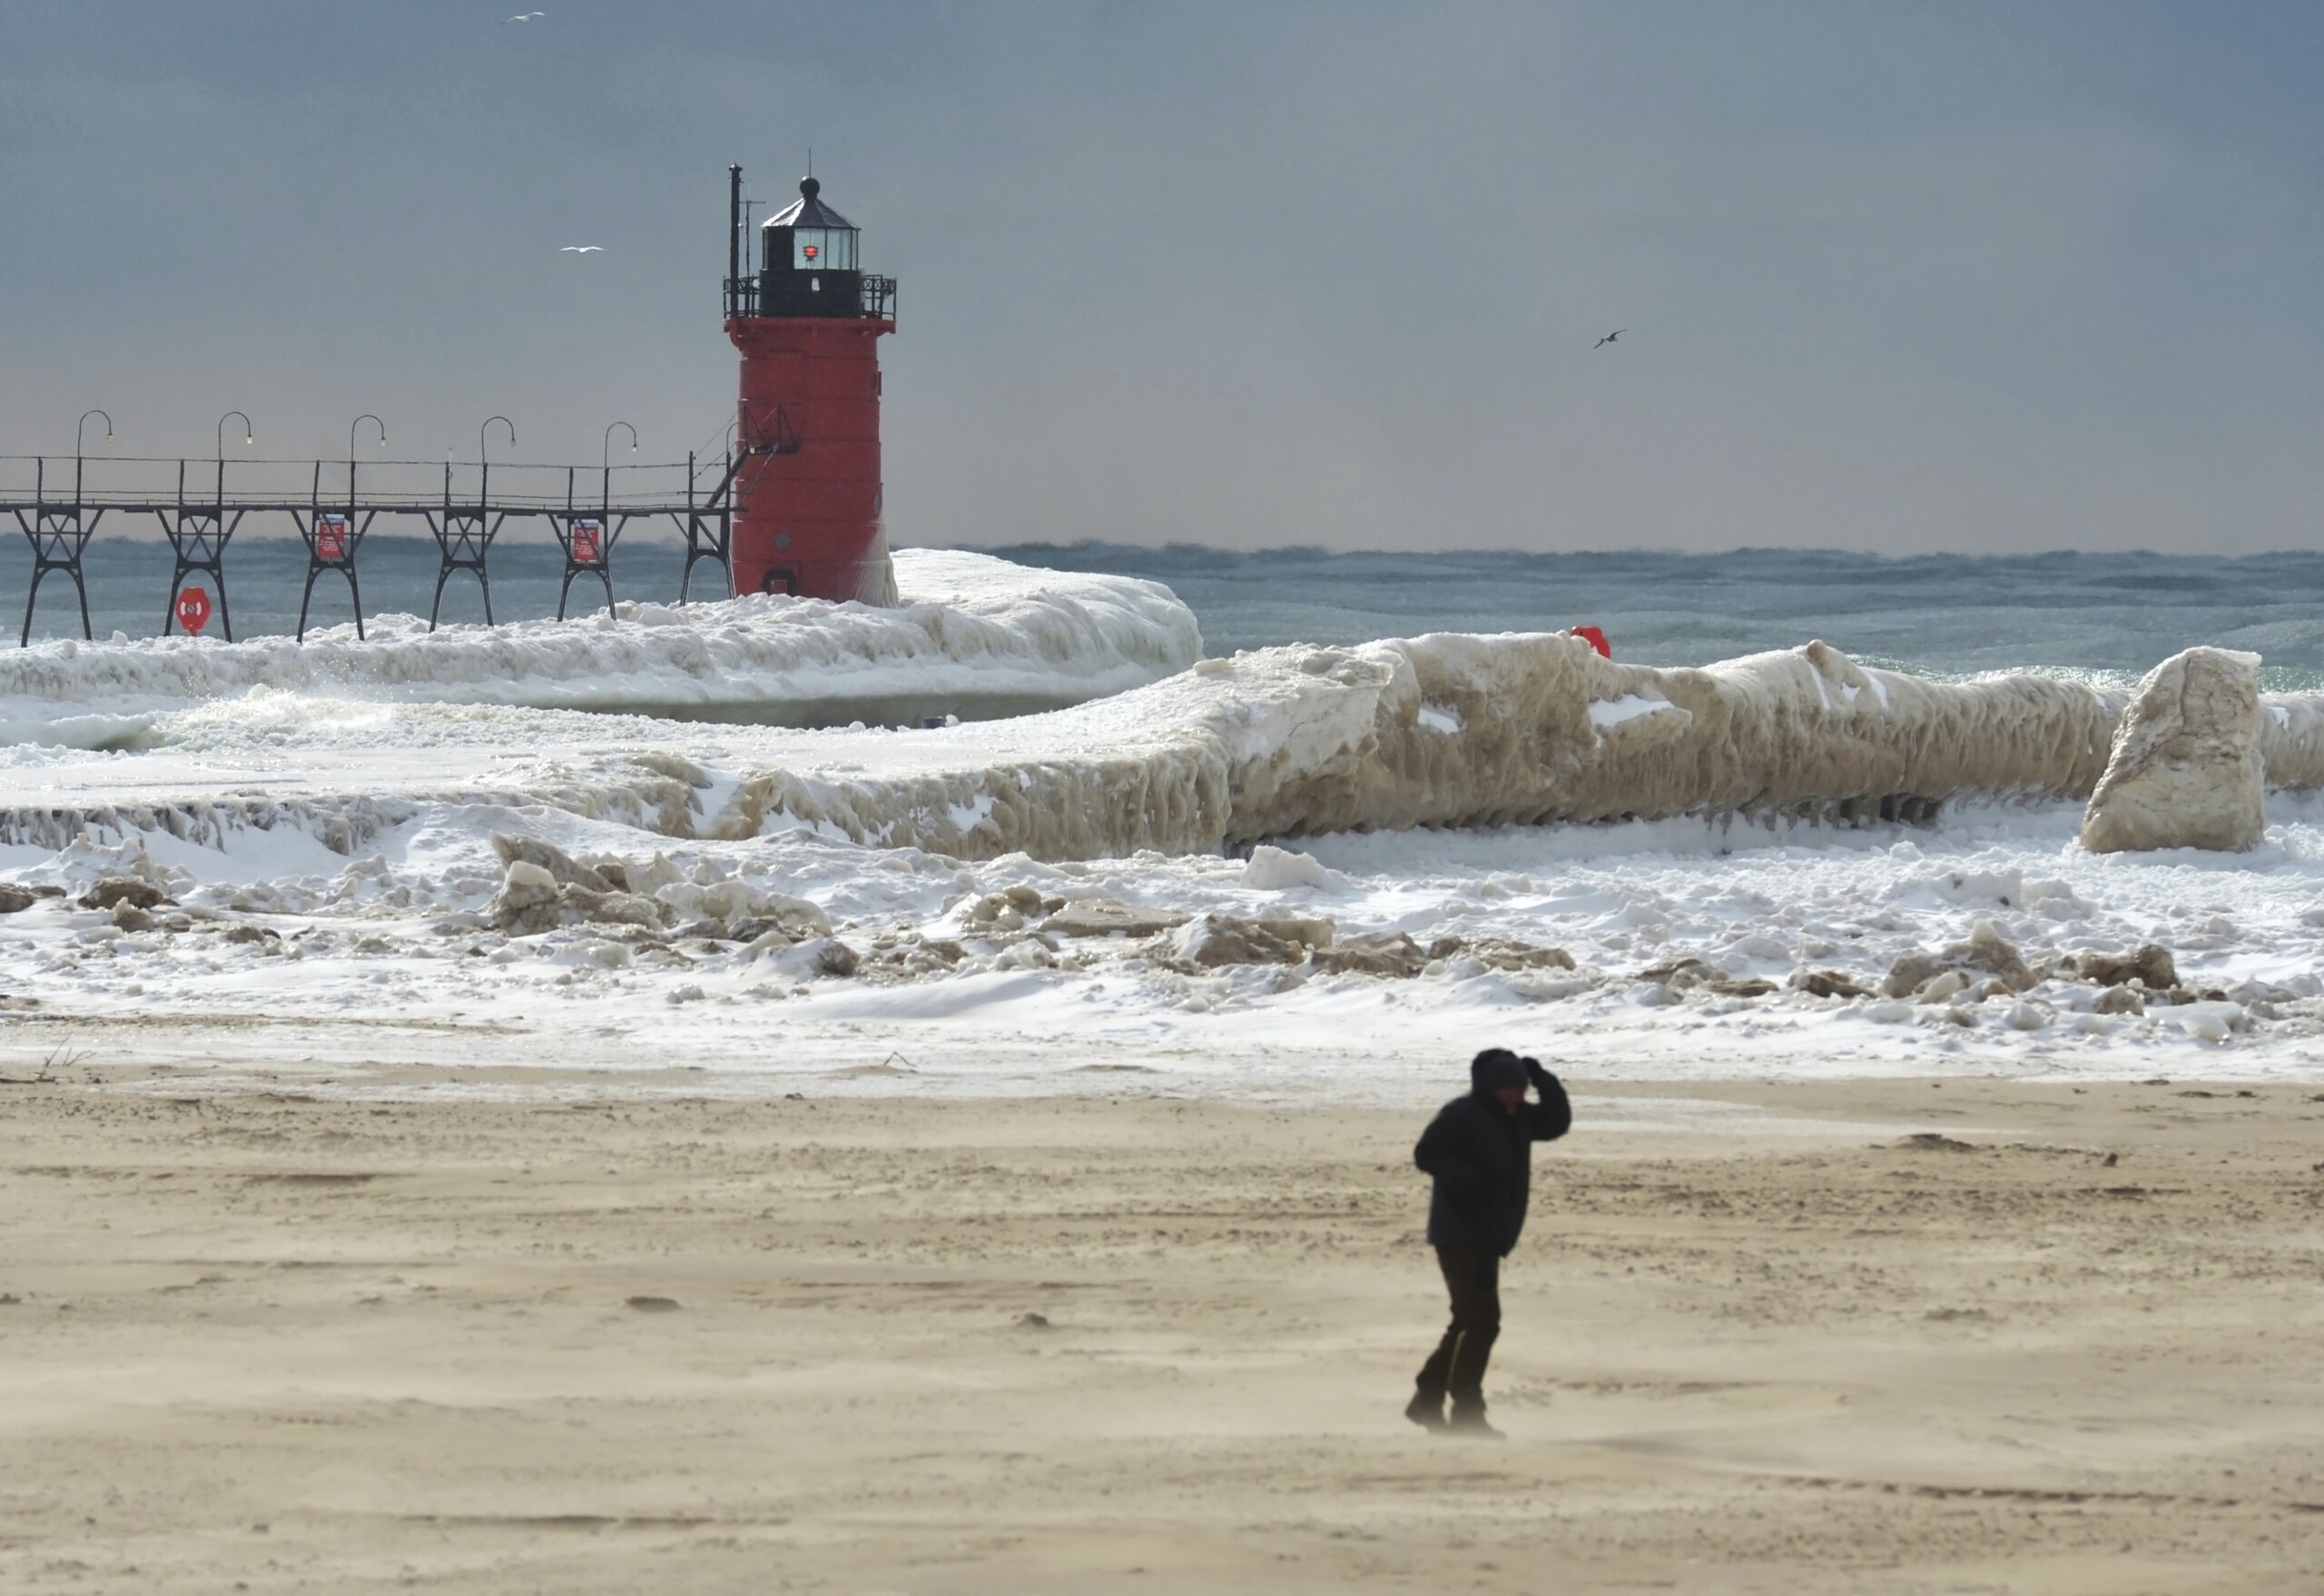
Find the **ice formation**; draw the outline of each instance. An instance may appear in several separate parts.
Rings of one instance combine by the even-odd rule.
[[[1611,663],[1568,635],[1437,635],[1338,648],[1291,647],[1205,660],[1163,682],[1052,713],[930,731],[790,733],[446,704],[350,706],[280,693],[213,702],[157,723],[135,775],[115,759],[48,754],[0,774],[0,841],[62,846],[78,832],[162,829],[186,838],[288,824],[347,850],[427,803],[551,808],[682,837],[740,839],[799,830],[858,844],[920,848],[970,861],[1020,852],[1049,860],[1217,852],[1320,832],[1724,815],[1923,820],[1961,798],[2080,802],[2103,771],[2126,695],[2049,676],[2021,674],[1949,685],[1860,666],[1822,643],[1689,670]],[[2271,785],[2324,785],[2324,716],[2312,699],[2270,699],[2260,738]]]
[[[1203,651],[1196,617],[1161,583],[1034,569],[974,553],[908,549],[894,556],[904,603],[893,610],[766,595],[684,607],[632,602],[589,620],[450,627],[430,634],[415,616],[379,616],[359,641],[350,625],[311,633],[303,644],[278,635],[231,643],[184,637],[94,644],[54,642],[0,654],[0,742],[113,747],[135,741],[147,717],[197,703],[264,691],[366,700],[658,712],[727,708],[783,724],[787,707],[892,698],[1019,701],[1046,708],[1123,691],[1186,669]]]
[[[2266,772],[2259,743],[2260,697],[2257,682],[2258,655],[2199,646],[2162,663],[2142,680],[2115,734],[2109,762],[2090,800],[2080,834],[2083,846],[2096,853],[2183,847],[2240,852],[2258,845],[2265,830],[2263,787]]]
[[[1438,635],[1344,648],[1278,648],[1201,663],[1190,673],[1119,698],[1020,724],[1012,744],[949,769],[940,745],[908,772],[836,774],[797,766],[745,776],[721,832],[730,836],[800,824],[861,841],[925,847],[976,859],[1018,851],[1049,859],[1136,851],[1200,852],[1316,832],[1600,821],[1688,815],[1800,815],[1837,821],[1928,818],[1945,803],[1967,797],[2055,801],[2086,796],[2104,767],[2124,695],[2050,676],[2022,675],[1947,685],[1861,666],[1821,643],[1689,670],[1614,664],[1569,635]],[[2273,715],[2269,772],[2285,785],[2316,785],[2324,772],[2324,717],[2301,700]]]

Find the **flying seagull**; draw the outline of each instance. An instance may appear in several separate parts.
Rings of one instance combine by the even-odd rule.
[[[524,13],[505,19],[504,25],[514,24],[526,24],[532,21],[545,18],[545,13],[537,11]]]
[[[604,246],[562,246],[559,252],[579,252],[583,253],[602,251]]]
[[[1616,341],[1626,329],[1620,329],[1606,334],[1594,345],[1593,349]]]

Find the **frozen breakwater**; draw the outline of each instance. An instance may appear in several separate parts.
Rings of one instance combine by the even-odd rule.
[[[1823,643],[1695,668],[1660,669],[1607,661],[1568,635],[1436,635],[1339,648],[1290,647],[1207,659],[1147,685],[1048,714],[911,732],[710,728],[471,702],[470,644],[452,645],[454,703],[252,690],[145,718],[125,749],[91,759],[44,748],[0,775],[0,841],[61,847],[84,830],[115,835],[154,830],[214,844],[234,828],[291,826],[343,852],[425,806],[547,807],[672,836],[736,841],[800,829],[859,845],[918,848],[972,862],[1020,852],[1045,861],[1237,851],[1264,841],[1334,832],[1723,817],[1837,822],[1925,821],[1951,802],[2080,802],[2099,781],[2129,695],[2048,675],[2014,675],[1949,684],[1862,666]],[[884,625],[942,645],[933,674],[1027,675],[1024,659],[983,635],[1005,623],[935,606],[898,618],[825,606],[824,634],[790,655],[844,648],[852,627]],[[2324,786],[2324,705],[2304,694],[2261,700],[2255,742],[2273,789]],[[568,627],[616,639],[596,663],[609,670],[625,649],[659,648],[665,662],[704,645],[699,635],[753,626],[689,610],[636,627]],[[1191,642],[1148,617],[1142,653],[1135,623],[1077,632],[1078,645],[1118,675],[1150,674]],[[739,689],[707,664],[687,677],[704,694]],[[388,658],[428,657],[422,640],[380,645]],[[1072,645],[1030,651],[1068,675]],[[537,667],[547,645],[533,650],[535,685],[573,678]]]
[[[364,703],[432,703],[612,712],[753,711],[779,723],[790,706],[893,699],[1030,700],[1046,708],[1123,691],[1185,669],[1203,653],[1196,617],[1160,583],[1036,570],[974,553],[909,549],[894,556],[905,602],[893,610],[759,595],[691,607],[625,602],[615,615],[429,631],[418,616],[374,616],[362,641],[351,625],[315,630],[303,644],[278,635],[233,643],[185,637],[91,644],[68,641],[0,653],[0,742],[132,748],[148,743],[155,718],[187,706],[251,694],[290,694]]]
[[[1205,852],[1321,832],[1733,815],[1780,815],[1837,820],[1925,819],[1954,799],[2062,800],[2087,795],[2103,769],[2125,695],[2042,675],[2015,675],[1951,685],[1862,667],[1821,643],[1694,670],[1612,664],[1565,635],[1440,635],[1337,649],[1282,648],[1203,662],[1181,678],[1019,727],[983,764],[945,770],[940,756],[911,773],[832,776],[783,770],[743,781],[734,822],[745,833],[793,821],[882,845],[913,845],[979,859],[1018,851],[1044,858],[1083,858],[1131,851]],[[2317,712],[2281,708],[2275,742],[2293,784],[2314,785],[2319,766]]]

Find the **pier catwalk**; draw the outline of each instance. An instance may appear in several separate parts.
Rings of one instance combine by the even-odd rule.
[[[298,634],[303,639],[318,581],[330,572],[345,577],[359,636],[364,617],[358,563],[365,538],[384,522],[423,523],[440,555],[428,620],[436,626],[447,585],[458,572],[473,573],[482,590],[487,625],[492,624],[490,559],[495,544],[510,521],[545,520],[564,556],[558,617],[576,580],[600,584],[608,607],[614,604],[613,561],[616,544],[631,525],[668,518],[684,536],[686,548],[677,602],[692,599],[697,565],[715,565],[721,597],[730,595],[734,478],[749,452],[658,463],[588,467],[491,461],[481,448],[474,461],[297,460],[87,456],[0,456],[0,517],[11,518],[32,549],[19,645],[27,645],[44,579],[54,574],[70,581],[79,603],[83,637],[92,637],[84,562],[89,544],[102,532],[157,521],[165,540],[154,545],[156,567],[166,554],[170,568],[160,631],[203,629],[214,605],[222,633],[232,640],[224,562],[236,534],[268,519],[287,517],[308,550]]]

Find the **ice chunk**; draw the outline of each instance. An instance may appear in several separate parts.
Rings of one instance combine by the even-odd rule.
[[[1141,907],[1109,899],[1092,898],[1068,903],[1044,921],[1043,930],[1055,935],[1079,937],[1145,937],[1182,925],[1188,918],[1184,912],[1174,910]]]
[[[491,837],[492,847],[504,863],[511,867],[510,881],[517,879],[513,867],[520,862],[540,869],[557,883],[580,887],[599,893],[614,890],[614,883],[596,869],[582,865],[553,844],[531,836],[497,832]]]
[[[1947,975],[1961,977],[1962,985],[1946,985],[1945,995],[1959,991],[1973,975],[1989,977],[2008,991],[2024,991],[2039,983],[2016,947],[2003,937],[1991,921],[1975,921],[1969,938],[1935,954],[1911,952],[1896,958],[1882,987],[1886,997],[1905,998],[1930,989],[1932,982]]]
[[[1174,940],[1174,951],[1180,957],[1207,969],[1239,964],[1297,964],[1314,950],[1330,947],[1334,938],[1334,923],[1327,919],[1273,918],[1249,920],[1213,913],[1187,924]]]
[[[1336,939],[1330,947],[1315,950],[1314,957],[1316,967],[1328,972],[1408,978],[1420,974],[1429,962],[1428,955],[1402,931],[1357,933]]]
[[[1940,882],[1938,889],[1941,894],[1958,901],[2012,907],[2021,905],[2026,897],[2022,871],[2014,869],[1998,872],[1955,872]]]
[[[513,934],[529,934],[553,928],[559,920],[558,882],[550,871],[542,864],[522,858],[509,862],[503,884],[491,907],[492,919],[501,929]]]
[[[2257,845],[2264,831],[2264,760],[2259,739],[2258,655],[2199,646],[2165,660],[2146,676],[2113,738],[2109,763],[2090,800],[2082,829],[2082,843],[2094,853],[2173,848],[2242,851]]]
[[[773,960],[776,969],[796,979],[811,979],[820,976],[845,978],[853,975],[861,965],[861,955],[847,943],[829,937],[803,941],[777,952]]]
[[[2210,1000],[2162,1008],[2156,1011],[2159,1017],[2169,1023],[2175,1023],[2200,1039],[2215,1044],[2224,1042],[2232,1032],[2249,1028],[2251,1020],[2243,1006],[2231,1001]]]
[[[1296,888],[1335,889],[1348,886],[1347,877],[1322,864],[1310,855],[1265,844],[1256,845],[1241,876],[1243,884],[1256,889],[1278,891]]]
[[[2120,988],[2135,980],[2150,991],[2167,991],[2180,983],[2172,954],[2159,944],[2147,943],[2128,955],[2118,957],[2092,951],[2071,961],[2067,973],[2105,988]]]
[[[2050,1024],[2054,1018],[2054,1012],[2045,1005],[2028,1000],[2021,1000],[2011,1007],[2004,1016],[2004,1024],[2014,1030],[2027,1031],[2042,1030]]]

